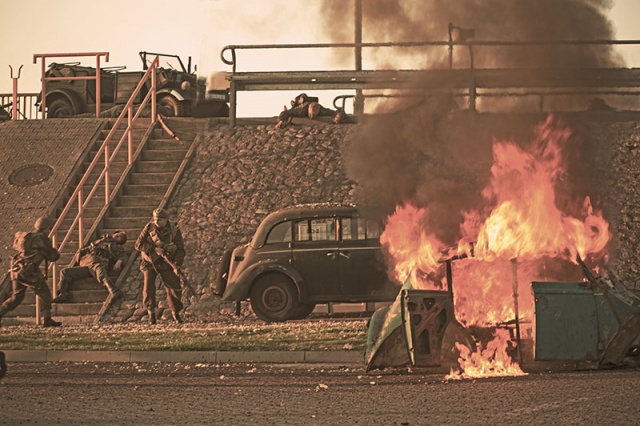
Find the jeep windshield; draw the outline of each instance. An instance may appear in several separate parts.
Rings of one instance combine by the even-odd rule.
[[[159,58],[159,67],[161,68],[170,69],[181,72],[190,73],[190,71],[184,65],[182,61],[179,56],[166,54],[146,52],[140,52],[140,56],[142,60],[143,64],[143,69],[147,70],[156,57],[157,55]]]

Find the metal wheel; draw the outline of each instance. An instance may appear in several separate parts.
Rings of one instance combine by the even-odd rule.
[[[291,280],[287,277],[281,274],[270,274],[262,277],[257,280],[252,287],[250,295],[251,305],[254,312],[260,319],[270,322],[281,322],[292,318],[299,305],[297,294],[297,290]]]
[[[75,109],[74,105],[68,99],[64,98],[55,98],[47,107],[48,110],[47,115],[48,118],[61,118],[70,117],[78,113]]]
[[[172,115],[176,117],[180,117],[184,116],[184,108],[183,104],[178,101],[174,96],[170,95],[164,95],[159,97],[157,103],[161,106],[166,108],[166,109],[171,111]]]

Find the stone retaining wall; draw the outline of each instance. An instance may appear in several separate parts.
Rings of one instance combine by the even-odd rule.
[[[210,285],[214,285],[221,257],[225,250],[248,241],[263,218],[272,211],[295,204],[319,202],[356,202],[357,184],[347,176],[341,152],[346,142],[359,128],[354,125],[336,126],[322,123],[290,127],[283,130],[274,129],[272,125],[247,125],[229,129],[226,124],[211,124],[204,133],[194,160],[190,165],[169,208],[172,217],[177,219],[185,237],[187,258],[184,268],[193,283],[204,295],[197,301],[191,296],[186,313],[204,320],[219,320],[232,317],[235,305],[222,303],[211,296]],[[626,286],[640,288],[638,259],[640,238],[640,212],[637,180],[640,175],[640,127],[633,121],[587,122],[575,123],[586,140],[584,155],[592,157],[594,182],[598,182],[597,193],[601,194],[606,215],[616,236],[614,243],[617,248],[614,266]],[[134,274],[128,279],[129,295],[115,321],[136,321],[147,316],[141,305],[141,274]],[[165,305],[163,291],[158,294],[159,308],[163,309]],[[241,315],[250,315],[246,303]]]

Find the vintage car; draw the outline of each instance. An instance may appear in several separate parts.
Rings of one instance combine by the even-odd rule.
[[[192,70],[190,56],[186,67],[179,56],[158,53],[140,52],[143,67],[143,71],[125,71],[125,66],[117,67],[101,68],[100,86],[101,110],[104,112],[116,106],[122,106],[126,104],[154,59],[158,56],[160,62],[157,71],[156,99],[164,115],[180,117],[186,116],[201,117],[228,116],[228,90],[224,88],[206,90],[206,80],[195,75],[195,69]],[[97,92],[95,79],[81,80],[59,80],[49,81],[46,85],[46,106],[48,118],[63,118],[85,113],[95,113]],[[51,78],[96,76],[97,69],[75,63],[51,63],[45,75]],[[133,101],[134,106],[142,103],[152,84],[149,79]],[[41,105],[42,94],[38,94],[37,105]]]
[[[254,313],[263,320],[276,322],[307,317],[318,303],[341,302],[381,302],[394,301],[401,286],[389,278],[379,237],[381,230],[380,224],[361,215],[354,205],[316,204],[290,207],[270,214],[262,221],[250,242],[227,253],[223,256],[217,291],[225,301],[240,301],[249,299]]]

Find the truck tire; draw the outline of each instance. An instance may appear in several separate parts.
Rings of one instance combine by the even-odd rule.
[[[252,308],[257,317],[268,322],[283,322],[291,318],[296,311],[299,305],[296,286],[292,282],[287,276],[277,273],[262,276],[253,284],[250,294],[250,300]]]
[[[72,102],[68,98],[60,97],[53,100],[47,107],[47,118],[61,118],[70,117],[78,114]]]
[[[184,105],[180,102],[172,95],[167,94],[160,97],[157,102],[160,105],[171,111],[174,117],[183,117],[185,114],[184,109]]]

